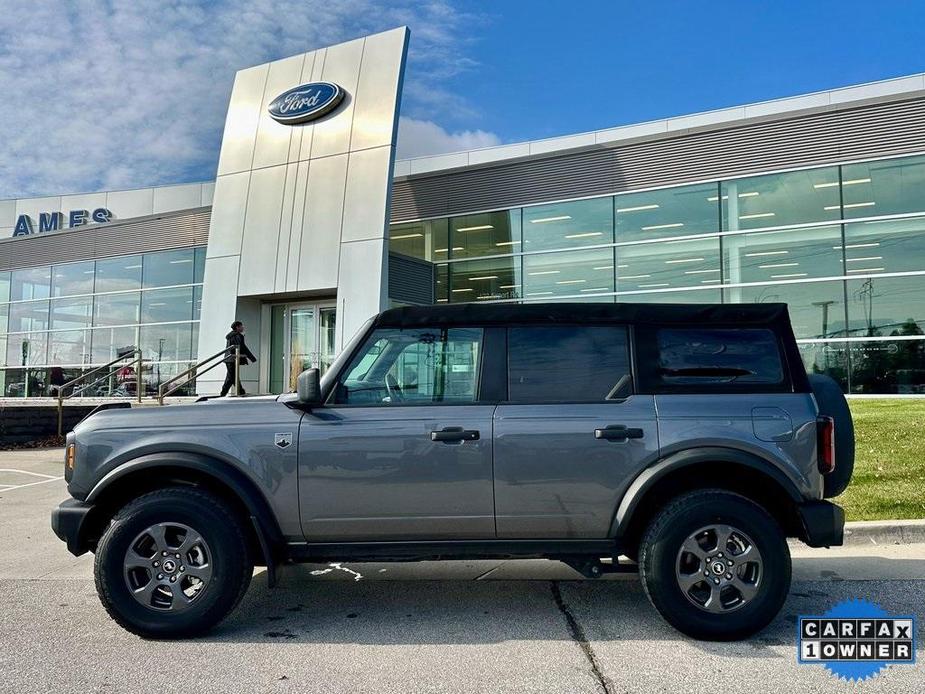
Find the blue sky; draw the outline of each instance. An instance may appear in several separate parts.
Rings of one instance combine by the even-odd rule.
[[[466,2],[462,6],[484,17],[484,23],[473,30],[480,38],[469,50],[479,65],[455,78],[455,89],[480,108],[479,118],[458,125],[496,133],[505,142],[570,133],[753,102],[925,71],[925,3],[869,1],[667,2],[556,2],[537,0],[529,2]]]
[[[0,18],[0,124],[0,199],[209,180],[214,178],[228,98],[235,70],[404,24],[411,26],[412,36],[399,131],[400,158],[566,134],[809,92],[925,71],[922,30],[925,25],[925,2],[791,1],[759,2],[628,2],[525,0],[215,0],[197,3],[190,0],[32,0],[28,3],[7,3]]]

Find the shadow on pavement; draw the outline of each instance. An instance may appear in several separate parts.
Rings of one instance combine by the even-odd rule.
[[[580,626],[588,641],[649,640],[653,642],[685,642],[706,652],[776,658],[793,656],[797,615],[822,613],[841,600],[853,598],[872,600],[891,613],[919,613],[925,581],[841,580],[840,575],[850,575],[849,559],[831,559],[826,565],[831,574],[818,580],[795,582],[783,610],[771,625],[750,639],[736,643],[713,643],[690,640],[664,622],[649,602],[635,576],[625,580],[434,580],[422,571],[415,580],[328,580],[327,575],[311,576],[310,570],[322,570],[326,567],[286,567],[279,587],[268,590],[264,573],[256,575],[247,595],[232,616],[201,640],[229,642],[348,643],[375,645],[491,644],[511,640],[560,640],[569,636],[567,611]],[[921,560],[883,559],[902,575],[925,568]],[[562,597],[562,606],[556,604],[553,587],[557,585]],[[348,568],[364,573],[363,564],[348,564]],[[775,646],[788,646],[787,651],[771,650]]]

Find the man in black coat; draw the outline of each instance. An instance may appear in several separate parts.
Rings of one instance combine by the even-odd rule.
[[[245,344],[245,331],[244,324],[240,321],[234,321],[231,325],[231,330],[226,336],[226,345],[228,349],[228,353],[224,360],[227,372],[226,378],[221,389],[221,396],[225,396],[234,385],[235,381],[235,347],[240,348],[240,366],[246,365],[249,359],[253,364],[257,360]],[[238,395],[244,395],[245,392],[239,381],[238,388]]]

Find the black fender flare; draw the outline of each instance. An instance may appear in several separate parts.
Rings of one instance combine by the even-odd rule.
[[[284,546],[283,536],[269,503],[256,484],[241,471],[223,460],[200,453],[177,451],[162,451],[141,455],[114,468],[95,484],[85,499],[86,504],[94,504],[115,484],[129,476],[144,470],[168,467],[191,470],[214,479],[232,491],[245,507],[251,519],[269,570],[276,562],[273,550]]]
[[[755,454],[733,448],[717,447],[699,447],[675,452],[659,460],[643,470],[636,476],[622,497],[611,525],[611,537],[619,538],[625,534],[639,505],[649,491],[662,479],[670,474],[687,467],[704,463],[728,463],[746,466],[766,475],[779,484],[795,504],[803,501],[802,494],[796,485],[780,470],[772,464]]]

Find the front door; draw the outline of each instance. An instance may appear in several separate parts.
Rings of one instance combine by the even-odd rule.
[[[485,539],[495,537],[492,471],[492,405],[478,402],[483,330],[476,328],[435,328],[393,329],[385,328],[375,330],[345,370],[327,405],[305,414],[300,427],[299,466],[299,493],[303,533],[309,541]]]
[[[294,390],[298,374],[309,368],[319,368],[323,374],[335,358],[335,329],[336,311],[335,306],[315,303],[274,304],[271,308],[269,389],[272,393],[290,392]]]
[[[563,538],[602,539],[608,537],[612,519],[623,492],[638,472],[658,455],[657,426],[653,395],[633,394],[627,331],[623,326],[523,326],[508,329],[508,402],[499,405],[494,414],[494,465],[497,533],[499,538]]]

